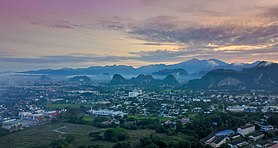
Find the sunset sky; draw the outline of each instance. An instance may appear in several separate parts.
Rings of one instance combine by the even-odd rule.
[[[79,0],[0,0],[0,53],[1,71],[20,70],[48,68],[77,67],[86,67],[96,65],[104,65],[123,64],[137,67],[142,65],[160,63],[171,64],[195,58],[204,59],[216,58],[228,62],[250,62],[264,60],[278,62],[278,0]]]

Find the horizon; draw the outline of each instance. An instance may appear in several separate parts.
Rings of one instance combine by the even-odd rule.
[[[102,65],[93,65],[85,67],[67,67],[53,68],[49,67],[51,68],[31,69],[27,69],[23,71],[1,71],[0,69],[0,74],[3,73],[18,72],[31,71],[46,70],[50,69],[48,70],[53,70],[68,69],[72,69],[87,68],[101,66],[99,67],[114,66],[129,66],[133,68],[137,69],[141,67],[155,65],[173,65],[181,63],[186,62],[193,60],[205,61],[214,60],[218,60],[222,62],[225,62],[227,64],[232,64],[236,65],[241,64],[252,64],[258,62],[268,62],[278,64],[277,62],[267,61],[255,61],[251,62],[237,63],[229,63],[225,61],[217,59],[201,59],[193,58],[185,61],[181,61],[176,63],[167,64],[161,63],[153,63],[145,65],[138,66],[126,65],[124,63],[122,64],[118,64]]]
[[[250,63],[254,61],[265,61],[278,62],[278,25],[277,18],[278,2],[274,0],[249,0],[243,1],[235,0],[232,4],[228,1],[219,0],[208,2],[204,0],[194,1],[176,1],[174,4],[166,0],[138,0],[130,1],[126,0],[110,1],[95,0],[75,1],[62,0],[58,2],[53,0],[48,1],[36,0],[23,1],[17,0],[2,0],[0,4],[0,32],[0,51],[1,71],[21,71],[29,69],[56,69],[66,67],[85,67],[102,65],[129,65],[135,67],[159,63],[166,64],[172,64],[196,58],[201,59],[217,59],[230,63]]]

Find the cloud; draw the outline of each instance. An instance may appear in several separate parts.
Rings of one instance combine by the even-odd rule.
[[[33,25],[40,26],[52,29],[63,29],[72,30],[80,32],[87,34],[88,34],[88,31],[93,30],[94,30],[96,26],[93,24],[84,24],[72,23],[68,21],[57,19],[51,19],[49,20],[39,20],[31,21],[32,26]]]
[[[233,60],[237,58],[246,56],[252,59],[252,55],[258,58],[257,54],[265,55],[269,53],[273,53],[273,56],[278,54],[278,24],[274,23],[268,23],[272,21],[267,21],[266,23],[254,24],[236,23],[232,22],[222,23],[212,25],[200,24],[192,22],[180,20],[173,16],[158,16],[139,21],[134,21],[126,19],[117,20],[115,19],[109,22],[102,22],[107,23],[106,28],[110,29],[119,30],[126,33],[129,37],[145,41],[145,43],[140,43],[140,45],[158,46],[173,44],[181,47],[175,50],[165,49],[138,51],[140,52],[129,52],[131,55],[130,59],[134,60],[152,62],[168,62],[179,61],[192,58],[192,57],[208,59],[212,57],[226,59],[224,58]],[[270,9],[265,10],[260,14],[265,14]],[[115,25],[108,26],[112,23]],[[268,18],[272,20],[270,16]],[[271,10],[272,12],[276,10]],[[256,18],[260,20],[261,18]]]
[[[276,42],[278,37],[278,25],[262,26],[235,25],[224,25],[226,24],[221,25],[209,26],[189,27],[173,29],[164,29],[164,25],[157,24],[149,26],[141,26],[133,29],[133,31],[129,32],[137,37],[146,41],[155,42],[171,42],[189,44],[201,44],[205,45],[211,43],[218,45],[242,45],[259,44],[272,42]]]
[[[113,62],[127,59],[127,57],[114,56],[106,55],[91,55],[73,54],[75,55],[72,54],[68,55],[50,56],[45,56],[28,58],[10,57],[4,56],[0,57],[0,61],[3,62],[16,63],[20,63],[39,64],[52,64],[59,63],[57,64],[64,63],[74,63],[93,62],[109,62],[109,61]]]
[[[264,8],[263,7],[264,10],[263,17],[271,18],[276,20],[277,23],[278,14],[277,16],[278,12],[278,5],[275,5],[275,6]]]
[[[77,26],[75,25],[63,20],[59,20],[45,21],[39,20],[37,21],[32,21],[31,24],[36,25],[42,26],[50,28],[54,28],[69,29],[73,29]]]

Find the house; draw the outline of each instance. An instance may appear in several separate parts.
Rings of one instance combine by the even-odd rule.
[[[251,135],[247,137],[252,141],[256,141],[264,137],[264,134],[260,132],[256,132]]]
[[[237,133],[235,133],[229,136],[230,139],[235,139],[240,137],[241,135]]]
[[[213,133],[212,133],[207,136],[201,139],[200,141],[206,144],[210,142],[215,138],[215,134]]]
[[[255,125],[251,124],[249,124],[244,126],[243,126],[237,129],[237,133],[238,133],[243,136],[247,135],[253,132],[255,132]]]
[[[244,138],[240,138],[239,140],[234,141],[229,144],[230,147],[233,148],[237,148],[242,147],[248,145],[248,144]]]
[[[190,119],[189,118],[185,118],[185,117],[181,119],[180,120],[182,124],[183,125],[184,125],[190,122]]]
[[[265,140],[263,141],[259,141],[257,145],[256,143],[256,148],[269,148],[270,144],[270,142]]]
[[[9,119],[11,120],[7,120],[2,122],[2,128],[6,129],[10,131],[15,131],[21,128],[22,126],[22,124],[16,119]]]
[[[226,143],[227,139],[227,137],[225,136],[216,136],[211,142],[210,144],[209,142],[209,145],[215,148],[217,148],[221,146],[222,144]]]
[[[203,111],[204,110],[200,107],[196,107],[192,109],[192,112],[198,112],[198,113]]]
[[[233,112],[243,112],[245,108],[246,107],[237,105],[235,106],[229,106],[225,109],[228,111]]]
[[[272,130],[275,128],[271,125],[260,125],[260,131],[265,132],[267,132]]]
[[[228,136],[219,135],[221,136],[216,135],[213,133],[211,134],[206,137],[202,139],[201,138],[201,142],[206,143],[204,144],[209,145],[215,148],[219,147],[223,144],[226,143],[228,138],[226,137]]]
[[[273,139],[273,143],[274,143],[278,144],[278,137],[274,137]]]

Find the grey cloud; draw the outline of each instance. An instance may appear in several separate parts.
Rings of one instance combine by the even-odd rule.
[[[83,31],[95,29],[95,25],[91,24],[76,24],[63,20],[55,19],[51,19],[53,20],[36,20],[31,22],[31,24],[39,26],[41,26],[54,29],[68,29],[78,31],[85,33],[89,33]]]
[[[102,22],[103,27],[110,29],[121,31],[127,33],[130,37],[146,41],[147,42],[154,42],[158,43],[169,42],[179,44],[183,44],[197,46],[204,46],[209,43],[213,43],[220,46],[229,45],[253,45],[262,44],[273,43],[277,42],[278,38],[278,24],[273,23],[259,26],[251,25],[247,25],[241,24],[235,25],[231,23],[226,24],[212,25],[200,25],[196,23],[192,22],[186,22],[177,20],[175,17],[167,16],[157,16],[145,20],[139,21],[131,21],[127,19],[120,18]]]
[[[226,44],[235,45],[245,45],[256,44],[269,43],[272,39],[277,40],[278,36],[278,25],[264,26],[246,26],[224,25],[212,26],[190,27],[178,29],[167,30],[160,27],[160,24],[155,24],[158,26],[146,26],[134,28],[135,29],[129,33],[135,35],[139,38],[143,39],[147,41],[156,42],[173,42],[182,43],[189,44],[187,43],[201,44],[205,45],[209,43],[214,43],[218,45],[228,45]]]
[[[278,18],[278,5],[274,6],[265,8],[263,8],[264,13],[263,14],[264,17],[276,19]]]
[[[101,56],[97,55],[61,55],[59,56],[45,56],[30,58],[23,58],[13,57],[1,56],[0,59],[1,62],[20,63],[24,63],[45,64],[52,63],[50,64],[59,63],[73,63],[92,62],[99,62],[103,61],[108,62],[110,61],[113,62],[128,59],[127,57],[114,56],[106,55]]]
[[[201,48],[193,49],[189,49],[181,48],[177,50],[162,50],[146,51],[134,52],[130,52],[130,54],[134,55],[134,59],[142,61],[155,62],[160,62],[179,61],[192,58],[192,57],[196,58],[207,59],[211,58],[228,59],[242,58],[246,57],[250,57],[251,60],[253,55],[258,55],[265,56],[271,54],[270,56],[277,56],[278,54],[278,45],[277,45],[271,48],[267,48],[251,50],[244,50],[226,51],[224,50],[218,51],[207,49]]]

